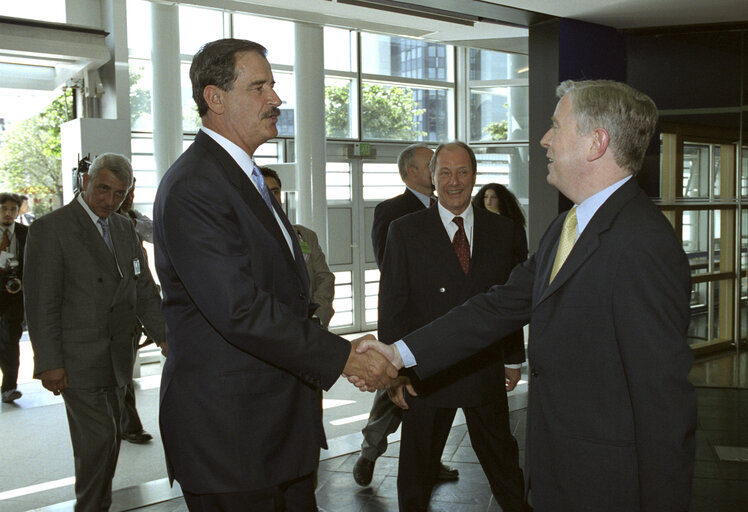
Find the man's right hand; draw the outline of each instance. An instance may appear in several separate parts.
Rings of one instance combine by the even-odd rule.
[[[54,395],[59,395],[62,391],[68,387],[67,376],[64,367],[45,371],[40,376],[43,387],[54,393]]]
[[[397,378],[398,374],[397,370],[393,367],[385,357],[375,351],[366,352],[366,350],[360,351],[356,348],[365,340],[376,340],[372,335],[368,335],[352,341],[350,354],[342,375],[363,391],[372,391],[384,388]]]
[[[390,400],[402,409],[406,410],[409,408],[407,403],[405,400],[403,389],[407,389],[408,393],[412,396],[417,396],[416,392],[407,376],[400,376],[391,385],[386,388]]]

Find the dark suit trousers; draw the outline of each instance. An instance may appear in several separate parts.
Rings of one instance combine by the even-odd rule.
[[[400,512],[426,512],[439,467],[441,455],[447,440],[456,411],[456,408],[440,408],[427,405],[419,398],[409,396],[405,390],[409,409],[402,412],[403,416],[397,485]],[[507,402],[503,401],[478,407],[463,408],[472,446],[486,475],[495,498],[505,512],[522,512],[524,480],[518,459],[518,446],[510,431]]]
[[[139,434],[143,429],[143,425],[136,408],[136,400],[133,380],[125,388],[123,408],[121,419],[121,432],[124,434]],[[136,360],[135,364],[137,364],[137,348],[141,337],[139,328],[133,342],[136,353]]]
[[[20,360],[20,352],[19,343],[22,335],[23,309],[22,303],[23,297],[21,293],[14,295],[8,294],[4,290],[0,292],[0,370],[3,374],[1,392],[16,389]]]
[[[363,441],[361,447],[361,453],[362,457],[373,462],[386,451],[388,444],[388,436],[396,431],[401,422],[402,410],[390,400],[386,390],[378,390],[375,394],[371,409],[369,418],[366,425],[362,431],[363,437]]]
[[[250,492],[221,493],[211,494],[195,494],[182,490],[189,512],[318,512],[314,491],[313,473],[303,477],[273,488]]]
[[[73,450],[76,480],[75,485],[76,502],[75,511],[82,512],[108,510],[111,504],[112,492],[112,480],[115,473],[120,446],[120,419],[125,388],[112,386],[92,389],[68,388],[61,393],[65,403]]]

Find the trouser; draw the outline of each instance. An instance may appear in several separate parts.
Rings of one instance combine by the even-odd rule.
[[[120,419],[124,397],[125,387],[110,386],[101,388],[68,388],[61,392],[65,403],[74,457],[75,475],[76,512],[96,512],[108,510],[112,499],[112,480],[114,476],[120,447]]]
[[[143,429],[143,425],[136,408],[136,400],[135,395],[134,384],[132,381],[126,386],[125,391],[123,409],[121,420],[121,432],[124,434],[139,434]],[[133,340],[135,352],[136,350],[135,364],[137,364],[137,352],[141,334],[140,325],[139,325]]]
[[[448,437],[456,412],[456,408],[441,408],[424,404],[423,400],[406,394],[409,409],[403,412],[403,418],[397,483],[400,512],[426,512],[440,464],[440,458]],[[511,434],[507,404],[505,400],[477,407],[463,408],[472,446],[488,480],[494,497],[505,512],[518,512],[523,510],[524,478],[519,466],[517,442]]]
[[[391,434],[396,431],[401,422],[402,410],[389,399],[386,390],[379,390],[375,394],[371,409],[369,418],[366,425],[362,431],[363,437],[363,441],[361,447],[361,453],[364,458],[371,461],[375,461],[378,457],[385,453],[388,444],[387,437]]]
[[[2,312],[0,316],[0,372],[2,372],[2,384],[0,390],[2,392],[12,390],[17,388],[18,373],[20,364],[20,349],[19,345],[22,334],[22,327],[23,317],[22,308],[19,316],[13,307],[6,307]]]
[[[301,478],[267,489],[256,491],[210,494],[194,494],[183,490],[184,499],[190,512],[317,512],[312,473]]]

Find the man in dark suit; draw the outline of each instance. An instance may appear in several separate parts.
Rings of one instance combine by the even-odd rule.
[[[159,186],[154,209],[154,234],[156,266],[164,294],[163,312],[167,328],[169,348],[161,383],[160,423],[170,477],[180,482],[189,510],[316,511],[312,474],[317,465],[319,448],[326,447],[318,389],[328,389],[342,373],[350,375],[388,367],[391,378],[398,374],[384,358],[360,359],[349,342],[325,330],[308,318],[309,280],[299,243],[281,207],[270,195],[252,156],[259,146],[276,135],[280,101],[273,89],[275,81],[263,46],[247,40],[223,39],[206,44],[194,57],[190,71],[194,96],[203,125],[189,149],[171,166]]]
[[[402,356],[421,378],[440,372],[455,362],[487,347],[487,334],[504,334],[530,321],[529,359],[531,376],[527,422],[526,474],[535,511],[683,511],[689,509],[695,450],[695,395],[688,378],[693,356],[685,338],[689,321],[690,276],[688,261],[671,226],[634,180],[656,126],[657,112],[652,99],[626,85],[608,81],[566,81],[556,90],[560,99],[550,129],[541,141],[549,159],[548,181],[576,204],[573,209],[559,216],[549,227],[533,257],[513,271],[506,285],[495,287],[396,343],[400,350],[378,347],[396,359]]]
[[[165,337],[158,290],[152,278],[137,235],[131,223],[116,213],[132,182],[132,169],[128,160],[120,155],[106,153],[97,157],[83,178],[83,191],[67,205],[38,219],[29,227],[23,275],[27,321],[35,359],[34,376],[41,379],[43,387],[64,398],[75,461],[76,512],[107,510],[111,504],[111,488],[120,446],[120,418],[125,388],[132,378],[135,351],[131,340],[138,320],[150,336],[161,345]]]
[[[398,157],[397,163],[400,176],[407,189],[401,194],[381,202],[375,207],[371,234],[374,253],[377,266],[381,269],[386,244],[388,229],[391,222],[405,215],[418,211],[434,204],[434,187],[429,166],[433,151],[423,144],[414,144],[403,150]]]
[[[439,201],[437,206],[398,219],[391,224],[381,273],[379,299],[379,336],[384,343],[392,343],[494,285],[504,283],[515,265],[526,259],[527,252],[524,229],[509,219],[472,206],[470,200],[476,177],[476,162],[474,152],[463,142],[455,142],[438,146],[430,163]],[[518,460],[518,446],[510,431],[506,389],[513,389],[519,379],[521,364],[524,360],[524,335],[520,330],[478,354],[429,379],[421,381],[415,374],[398,378],[398,384],[387,389],[394,401],[403,409],[398,478],[398,498],[401,512],[426,512],[440,464],[440,458],[458,406],[464,411],[472,444],[491,486],[494,496],[504,511],[522,511],[524,481]],[[402,394],[405,385],[419,395]],[[501,339],[496,336],[490,336],[495,343]],[[503,362],[512,363],[505,370]]]
[[[388,229],[392,221],[414,212],[422,210],[434,204],[436,200],[433,194],[434,188],[431,172],[429,165],[433,151],[423,144],[415,144],[406,148],[399,154],[397,162],[399,173],[406,186],[404,193],[381,202],[375,208],[372,231],[372,243],[377,264],[380,271],[386,244]],[[354,465],[353,472],[354,479],[359,485],[366,486],[371,483],[376,459],[386,452],[388,444],[387,437],[396,431],[401,421],[402,411],[390,400],[385,391],[381,390],[375,394],[367,423],[362,431],[363,437],[361,448],[361,454]],[[459,471],[441,464],[437,478],[441,481],[456,480],[459,476]]]
[[[24,249],[28,227],[16,221],[22,202],[20,196],[3,192],[0,197],[0,369],[2,376],[1,398],[3,403],[10,403],[20,398],[23,394],[17,388],[18,373],[20,362],[20,350],[19,345],[23,330],[22,326],[24,318],[22,280]]]

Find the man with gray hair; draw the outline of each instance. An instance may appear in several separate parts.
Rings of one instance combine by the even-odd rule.
[[[160,312],[160,296],[151,275],[134,227],[125,217],[115,215],[133,181],[132,166],[124,156],[107,153],[96,158],[83,178],[83,190],[69,204],[36,220],[29,228],[26,246],[23,281],[28,328],[34,354],[34,377],[40,379],[44,387],[56,395],[62,395],[66,409],[75,462],[76,511],[107,511],[111,503],[111,488],[120,446],[120,420],[125,386],[131,381],[135,354],[132,340],[135,327],[140,321],[149,336],[162,345],[165,338],[163,321]]]
[[[574,202],[574,208],[556,217],[541,240],[536,253],[527,262],[515,268],[505,285],[494,287],[391,345],[375,345],[399,367],[410,367],[422,380],[491,345],[491,335],[504,335],[531,322],[528,351],[531,379],[528,400],[525,474],[530,486],[530,499],[537,512],[605,511],[610,512],[689,510],[695,453],[696,399],[688,377],[693,357],[686,338],[690,317],[690,269],[680,241],[672,226],[635,182],[657,122],[657,108],[651,98],[621,82],[601,81],[564,82],[556,89],[559,100],[548,131],[540,142],[548,154],[548,182]]]

